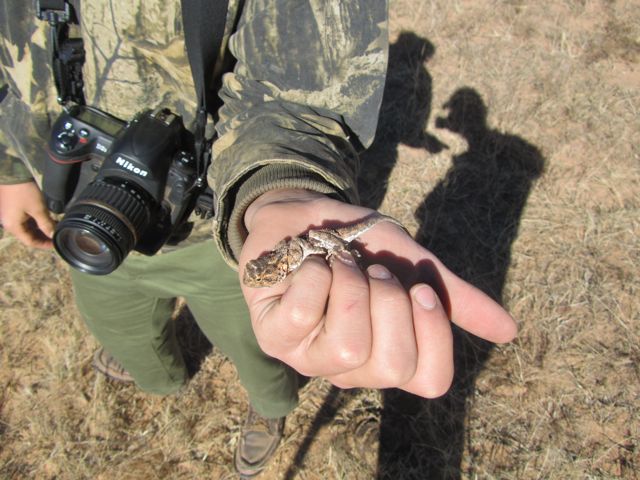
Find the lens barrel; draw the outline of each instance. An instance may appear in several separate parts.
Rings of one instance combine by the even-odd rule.
[[[105,178],[92,182],[68,209],[62,221],[57,225],[53,240],[56,249],[63,259],[82,272],[98,275],[106,275],[115,270],[135,246],[142,234],[150,223],[153,201],[142,189],[130,182],[112,178]]]

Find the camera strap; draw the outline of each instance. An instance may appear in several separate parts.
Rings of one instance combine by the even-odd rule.
[[[213,86],[215,63],[220,52],[225,31],[228,6],[228,0],[181,0],[182,16],[186,48],[196,92],[198,104],[195,121],[195,152],[199,167],[198,175],[204,185],[204,176],[211,159],[210,141],[206,137],[206,126],[209,113],[214,114],[216,93]]]
[[[52,58],[51,63],[55,86],[58,94],[57,101],[65,107],[69,102],[84,105],[85,101],[83,89],[84,84],[82,74],[82,68],[85,58],[85,53],[82,38],[69,38],[69,24],[79,24],[75,8],[68,0],[35,0],[36,16],[41,20],[47,21],[51,27],[49,31],[52,48]]]

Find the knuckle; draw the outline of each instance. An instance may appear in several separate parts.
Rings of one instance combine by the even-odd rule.
[[[403,385],[410,381],[415,376],[417,365],[415,359],[398,358],[388,359],[384,364],[384,373],[380,381],[387,387],[395,387]]]
[[[362,342],[347,341],[343,342],[339,342],[334,345],[331,356],[335,365],[344,370],[352,370],[361,367],[368,360],[370,352],[370,347]]]
[[[296,303],[297,304],[291,305],[286,315],[287,323],[290,327],[296,330],[307,330],[311,328],[317,323],[312,312],[313,311],[308,304]]]

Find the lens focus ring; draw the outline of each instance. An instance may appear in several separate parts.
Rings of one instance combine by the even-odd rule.
[[[64,218],[57,226],[54,235],[54,245],[59,254],[69,263],[80,271],[101,275],[110,273],[118,267],[129,253],[133,249],[151,221],[153,201],[135,185],[116,179],[105,178],[91,183],[68,209]]]
[[[77,208],[87,208],[86,205],[92,205],[104,210],[101,220],[108,221],[104,214],[114,216],[127,226],[134,238],[134,243],[136,243],[141,233],[148,225],[150,218],[150,212],[140,194],[134,190],[128,185],[116,185],[102,181],[98,181],[89,185],[80,196],[68,213]]]

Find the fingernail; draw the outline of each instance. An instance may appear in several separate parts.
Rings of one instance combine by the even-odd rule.
[[[335,255],[336,259],[337,258],[344,264],[351,267],[355,267],[356,263],[354,257],[347,251],[342,251]]]
[[[430,288],[426,286],[422,286],[415,289],[413,294],[416,301],[424,308],[428,310],[431,310],[435,308],[437,304],[437,297],[434,291]]]
[[[390,271],[385,267],[381,265],[375,264],[368,267],[367,271],[369,276],[374,279],[385,280],[391,279],[392,275]]]

